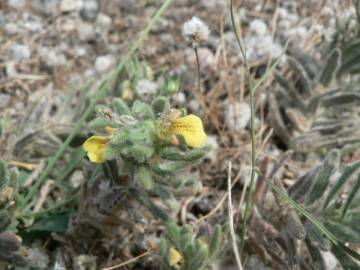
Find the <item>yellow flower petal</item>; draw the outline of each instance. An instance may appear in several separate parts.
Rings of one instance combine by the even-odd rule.
[[[91,162],[97,163],[101,163],[105,161],[104,154],[106,146],[108,139],[107,137],[99,136],[92,136],[85,141],[83,145],[83,149],[87,152],[87,156],[88,156]]]
[[[168,261],[170,266],[175,266],[182,261],[183,257],[182,256],[175,248],[171,247],[169,250]]]
[[[176,119],[171,122],[171,132],[175,134],[183,136],[185,140],[186,144],[194,148],[198,148],[203,146],[205,143],[206,139],[206,135],[204,131],[203,126],[201,119],[197,116],[191,114],[177,119]]]

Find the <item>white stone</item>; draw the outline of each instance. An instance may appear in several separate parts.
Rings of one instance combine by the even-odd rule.
[[[265,36],[263,35],[267,34],[268,30],[266,23],[263,21],[258,19],[254,19],[256,20],[251,21],[249,28],[250,31],[255,34],[259,36]]]
[[[6,23],[4,27],[4,30],[6,34],[10,36],[15,35],[19,33],[19,27],[14,23]]]
[[[7,106],[10,102],[11,100],[11,96],[8,94],[4,94],[0,93],[0,110],[2,110],[3,111]]]
[[[227,7],[227,2],[222,0],[202,0],[202,3],[205,7],[210,8],[221,8],[226,9]]]
[[[62,0],[61,5],[60,3],[60,8],[61,12],[65,12],[64,13],[68,12],[79,11],[83,6],[83,1],[81,0]]]
[[[99,73],[105,73],[105,72],[110,70],[115,64],[115,59],[113,55],[108,54],[108,55],[99,56],[95,61],[95,70]]]
[[[70,177],[69,181],[74,188],[76,188],[80,186],[83,182],[84,176],[82,172],[83,171],[77,170],[75,170]]]
[[[86,48],[81,46],[77,46],[75,49],[75,53],[78,57],[82,57],[86,55],[87,54],[87,50]]]
[[[328,270],[337,270],[338,268],[338,262],[336,258],[331,252],[327,252],[323,251],[320,250],[321,254],[323,258],[323,260],[325,264],[325,269]]]
[[[217,151],[219,147],[218,140],[218,136],[214,135],[208,135],[206,141],[206,145],[210,145],[211,147],[211,151],[210,149],[209,153],[204,157],[207,158],[211,161],[216,161],[218,157],[217,155]]]
[[[101,13],[99,14],[98,14],[96,22],[97,25],[100,29],[105,31],[108,32],[111,27],[112,23],[112,21],[111,17],[110,17],[105,14]]]
[[[81,23],[78,27],[77,29],[79,37],[79,38],[81,41],[85,41],[94,40],[96,36],[96,34],[94,26],[88,23]]]
[[[83,0],[83,5],[80,15],[81,13],[82,18],[88,20],[94,20],[97,16],[97,14],[99,10],[99,6],[97,1],[95,0]]]
[[[28,260],[30,265],[28,266],[45,269],[48,268],[50,260],[48,255],[47,254],[42,248],[34,247],[36,248],[31,248],[27,250],[27,260]]]
[[[14,77],[17,73],[17,71],[14,61],[8,61],[6,64],[6,75],[10,78]]]
[[[31,51],[30,50],[26,45],[20,44],[14,44],[10,49],[10,54],[12,59],[16,61],[24,61],[29,59],[31,55]]]
[[[233,102],[228,105],[226,112],[225,119],[229,129],[231,130],[238,131],[244,129],[248,124],[250,120],[251,116],[251,109],[248,103],[244,102]]]
[[[196,99],[192,99],[188,104],[188,108],[192,111],[196,112],[197,111],[200,109],[200,105],[198,101]]]
[[[173,102],[179,105],[181,105],[185,104],[186,100],[186,97],[184,93],[183,92],[179,92],[175,94],[172,97]]]
[[[60,51],[56,48],[53,48],[43,47],[39,50],[39,54],[40,54],[42,59],[48,66],[52,67],[54,66],[65,65],[67,60],[65,55]]]
[[[10,7],[14,8],[15,9],[21,9],[25,7],[26,1],[22,0],[9,0],[8,2]]]
[[[156,93],[158,88],[158,84],[155,82],[146,79],[142,79],[138,81],[135,88],[136,94],[143,100],[150,101],[151,97],[153,97]]]
[[[32,32],[39,32],[43,30],[43,25],[40,21],[36,20],[31,20],[24,22],[23,27]]]

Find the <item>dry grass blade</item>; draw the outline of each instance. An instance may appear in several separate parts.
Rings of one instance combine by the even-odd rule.
[[[149,250],[145,252],[136,257],[133,258],[127,261],[117,265],[109,267],[103,268],[101,269],[104,270],[111,270],[119,268],[127,265],[131,263],[135,262],[141,258],[146,256],[150,254],[151,250]]]
[[[231,162],[230,160],[228,167],[228,184],[227,182],[228,190],[228,204],[229,222],[230,232],[232,240],[232,245],[235,256],[236,262],[239,270],[243,270],[239,251],[237,246],[236,235],[234,227],[234,218],[233,209],[232,198],[231,189],[232,191],[231,176]]]

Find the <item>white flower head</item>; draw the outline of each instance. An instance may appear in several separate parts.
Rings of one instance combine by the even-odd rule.
[[[210,33],[209,27],[201,20],[198,18],[194,16],[192,19],[183,24],[182,33],[186,41],[194,47],[196,47],[201,43],[207,41],[208,37]]]

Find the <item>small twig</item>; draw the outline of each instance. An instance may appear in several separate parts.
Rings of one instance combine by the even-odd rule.
[[[35,167],[38,165],[34,164],[33,164],[25,162],[18,161],[12,160],[11,159],[8,163],[9,165],[18,167],[23,168],[27,170],[32,171],[37,168]]]
[[[145,256],[146,256],[152,251],[150,250],[149,250],[145,252],[136,257],[133,258],[127,261],[117,265],[105,268],[102,268],[102,270],[112,270],[117,268],[122,267],[126,265],[134,262]]]
[[[54,181],[52,180],[47,180],[43,186],[41,188],[39,193],[39,197],[34,207],[34,208],[33,212],[35,213],[39,211],[42,207],[46,200],[50,190],[51,186],[54,185]]]
[[[228,195],[226,192],[222,198],[221,196],[221,198],[215,207],[207,214],[203,216],[195,221],[195,224],[198,224],[209,218],[217,212],[221,207],[225,201],[228,196]],[[236,184],[239,178],[237,178],[232,184],[232,188]]]
[[[232,191],[231,176],[231,161],[229,161],[228,172],[228,204],[229,220],[230,234],[231,234],[233,250],[234,252],[237,264],[239,270],[243,270],[243,269],[239,252],[237,247],[235,230],[234,229],[233,209],[232,200],[231,189]]]
[[[17,73],[19,74],[14,74],[13,77],[14,79],[27,80],[44,80],[48,78],[48,76],[46,75],[30,74],[21,74]]]

